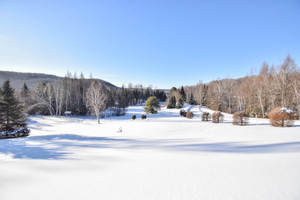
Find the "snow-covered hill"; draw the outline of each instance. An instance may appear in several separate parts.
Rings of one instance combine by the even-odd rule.
[[[31,133],[30,137],[5,140],[0,140],[0,200],[27,199],[33,200],[48,199],[155,199],[276,199],[293,200],[300,199],[300,121],[296,122],[294,127],[288,128],[277,128],[270,126],[267,119],[251,119],[249,126],[243,127],[231,125],[231,115],[226,114],[224,124],[214,124],[210,122],[202,122],[200,118],[202,112],[213,112],[207,108],[185,105],[184,109],[194,111],[195,119],[189,119],[179,116],[179,109],[162,109],[157,115],[149,115],[145,121],[140,118],[143,111],[142,106],[130,107],[126,116],[102,119],[102,124],[98,125],[94,118],[71,117],[45,117],[39,116],[31,117],[30,123]],[[131,120],[132,114],[137,114],[137,120]]]

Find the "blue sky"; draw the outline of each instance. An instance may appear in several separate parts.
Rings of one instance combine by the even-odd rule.
[[[299,66],[300,59],[300,0],[223,1],[209,0],[203,1],[187,0],[183,1],[163,0],[116,1],[112,0],[102,1],[51,0],[47,1],[39,0],[16,1],[12,0],[0,0],[0,70],[47,73],[63,76],[69,71],[78,73],[83,72],[87,78],[92,73],[94,77],[103,79],[119,86],[130,83],[148,85],[159,88],[171,88],[172,86],[193,85],[200,81],[207,82],[220,78],[238,78],[250,74],[251,70],[258,71],[264,61],[276,65],[281,63],[289,53]]]

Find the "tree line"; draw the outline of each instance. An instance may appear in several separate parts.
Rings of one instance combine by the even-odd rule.
[[[273,109],[277,107],[286,107],[292,109],[300,114],[300,72],[294,60],[288,55],[282,64],[276,66],[263,63],[259,73],[251,75],[238,79],[227,79],[211,81],[207,84],[199,83],[193,86],[181,87],[180,89],[172,88],[168,97],[168,106],[173,107],[182,105],[182,100],[191,104],[196,104],[209,107],[211,109],[229,113],[233,113],[237,111],[244,111],[252,117],[267,117],[267,114]]]
[[[108,108],[112,108],[113,114],[118,116],[125,114],[126,108],[130,105],[135,105],[144,102],[150,96],[155,96],[162,101],[166,101],[166,96],[163,90],[154,90],[150,87],[145,87],[141,85],[134,86],[130,84],[126,87],[116,88],[107,86],[104,82],[92,78],[86,79],[81,73],[80,77],[73,76],[69,72],[63,79],[48,83],[42,82],[39,83],[34,90],[30,90],[25,82],[19,94],[20,101],[24,103],[25,111],[29,114],[38,114],[56,116],[64,115],[66,111],[70,112],[73,115],[79,115],[83,116],[92,114],[96,114],[97,117],[100,117],[101,112]]]

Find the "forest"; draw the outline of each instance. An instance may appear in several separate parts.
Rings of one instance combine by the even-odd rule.
[[[266,118],[271,110],[276,107],[286,107],[300,113],[300,71],[294,60],[288,55],[282,64],[277,66],[273,65],[271,66],[267,63],[263,63],[258,74],[254,74],[238,79],[231,79],[215,80],[208,83],[199,83],[193,86],[182,87],[178,89],[174,87],[171,89],[168,101],[175,100],[178,106],[182,100],[191,104],[206,106],[211,109],[228,113],[233,113],[237,111],[244,111],[252,117],[257,117]]]

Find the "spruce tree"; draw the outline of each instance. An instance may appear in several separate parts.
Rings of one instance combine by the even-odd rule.
[[[26,106],[27,108],[30,103],[30,91],[28,87],[25,82],[24,82],[23,86],[21,90],[20,95],[21,99],[24,104],[25,108]]]
[[[176,108],[179,109],[183,107],[184,103],[183,99],[181,97],[178,101],[177,103],[176,101]]]
[[[182,97],[182,99],[185,103],[186,99],[186,96],[183,86],[182,86],[180,90],[180,93]]]
[[[195,102],[192,92],[189,97],[188,103],[191,105],[195,105]]]
[[[171,108],[175,108],[176,104],[176,100],[175,96],[172,96],[169,101],[167,108],[170,109]]]
[[[15,98],[14,90],[11,86],[9,80],[8,80],[4,82],[0,91],[0,126],[1,130],[12,131],[18,128],[22,127],[26,127],[26,119],[24,115],[23,108],[22,106],[16,97]]]

